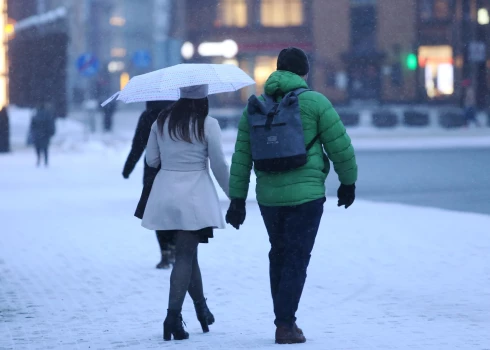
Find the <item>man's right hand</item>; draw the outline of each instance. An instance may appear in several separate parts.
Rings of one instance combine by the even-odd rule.
[[[231,225],[238,230],[245,220],[246,216],[246,207],[244,199],[232,199],[228,210],[226,216],[226,223]]]
[[[130,175],[129,173],[123,171],[123,173],[122,174],[124,179],[128,179]]]

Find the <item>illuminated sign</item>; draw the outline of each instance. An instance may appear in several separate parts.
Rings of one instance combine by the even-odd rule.
[[[205,42],[199,45],[198,50],[199,55],[206,57],[215,56],[219,56],[227,58],[232,58],[236,56],[238,52],[238,46],[236,42],[232,40],[226,40],[222,42]]]

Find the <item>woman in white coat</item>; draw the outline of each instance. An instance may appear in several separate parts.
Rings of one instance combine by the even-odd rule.
[[[209,172],[209,162],[214,175],[223,191],[228,195],[229,177],[229,168],[221,145],[221,131],[217,120],[209,116],[208,91],[208,85],[200,85],[181,89],[181,97],[168,112],[161,113],[152,127],[147,147],[146,160],[150,167],[162,167],[155,179],[142,221],[144,227],[151,230],[168,231],[168,235],[175,235],[176,259],[170,279],[170,287],[168,313],[164,323],[164,340],[170,340],[172,335],[175,340],[188,339],[189,334],[183,329],[181,311],[187,291],[193,300],[198,318],[205,333],[209,331],[208,325],[214,323],[214,317],[208,309],[204,295],[201,274],[198,262],[198,243],[207,243],[209,238],[213,238],[213,229],[224,229],[225,224],[218,196]]]

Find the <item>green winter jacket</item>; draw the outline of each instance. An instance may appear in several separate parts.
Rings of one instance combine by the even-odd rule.
[[[306,144],[310,143],[319,132],[320,138],[308,153],[307,164],[297,169],[282,173],[271,173],[255,171],[257,176],[256,195],[258,203],[265,206],[295,206],[325,197],[325,181],[330,168],[330,164],[324,155],[323,148],[332,163],[341,183],[347,185],[355,183],[357,179],[357,167],[355,155],[350,139],[337,113],[328,99],[320,93],[312,91],[306,91],[299,96],[300,110]],[[245,109],[240,121],[235,150],[232,160],[230,180],[230,198],[246,199],[248,193],[251,170],[253,165],[251,150],[247,109]],[[285,71],[276,71],[268,79],[265,86],[265,92],[269,95],[279,94],[283,95],[298,88],[308,88],[307,83],[298,75]]]

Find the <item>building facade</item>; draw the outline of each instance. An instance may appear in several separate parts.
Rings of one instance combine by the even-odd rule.
[[[92,0],[78,1],[72,0],[70,8],[73,38],[71,49],[71,61],[74,63],[80,55],[88,53],[96,57],[100,65],[98,75],[91,78],[81,77],[74,64],[70,68],[71,85],[75,102],[79,102],[88,98],[95,98],[100,100],[118,90],[130,77],[175,64],[180,63],[180,48],[182,41],[173,35],[172,21],[181,5],[177,0],[147,0],[143,1],[123,0]]]
[[[202,0],[198,2],[187,0],[186,14],[186,35],[187,41],[182,51],[185,62],[210,63],[227,63],[236,64],[253,77],[257,84],[252,87],[242,90],[240,94],[224,94],[215,98],[236,105],[243,104],[252,93],[262,93],[264,84],[270,73],[276,69],[276,60],[278,52],[283,48],[290,46],[300,47],[310,55],[314,53],[313,28],[308,20],[311,16],[312,6],[309,1],[297,0],[220,0]]]
[[[404,63],[414,51],[417,30],[415,20],[416,5],[414,1],[402,0],[339,0],[335,2],[316,0],[314,4],[313,18],[315,54],[314,59],[314,87],[328,96],[337,103],[403,103],[416,100],[416,73],[409,70]]]
[[[336,104],[423,103],[459,104],[466,84],[473,84],[478,92],[478,99],[482,106],[487,99],[487,84],[488,18],[489,0],[252,0],[187,0],[185,28],[187,42],[181,50],[186,62],[236,63],[256,80],[257,85],[241,92],[240,96],[233,94],[219,98],[229,104],[242,104],[251,93],[262,93],[265,80],[275,68],[277,54],[283,47],[296,46],[305,49],[311,60],[310,86],[324,93]]]
[[[47,85],[58,87],[48,99],[63,97],[63,101],[57,100],[53,102],[64,106],[59,113],[66,115],[68,105],[79,106],[84,100],[93,99],[102,100],[116,91],[133,76],[181,62],[180,49],[183,41],[178,37],[183,31],[179,28],[174,29],[172,24],[185,21],[180,15],[183,1],[169,0],[147,0],[143,1],[121,0],[8,0],[8,18],[15,23],[61,9],[67,15],[55,25],[50,22],[30,26],[28,30],[16,30],[9,40],[10,51],[13,56],[10,60],[12,67],[10,71],[12,102],[22,106],[32,107],[38,97],[34,98],[30,87],[39,85],[40,89],[35,95],[45,94]],[[81,74],[79,60],[82,55],[89,55],[98,63],[95,74]],[[66,40],[62,46],[48,45],[36,38],[46,38],[46,33],[61,32]],[[38,71],[44,66],[47,77],[58,76],[56,82],[43,83],[35,78],[41,76]],[[53,57],[28,54],[36,48]],[[41,63],[32,57],[43,57]],[[57,57],[63,57],[63,62],[58,61]],[[27,39],[32,41],[27,45]],[[23,47],[24,43],[29,50]]]
[[[276,57],[281,49],[290,46],[300,47],[309,55],[311,62],[310,86],[325,94],[336,104],[425,103],[461,104],[465,89],[471,85],[476,89],[479,106],[485,106],[488,100],[489,70],[489,44],[490,0],[169,0],[8,0],[9,18],[17,21],[61,7],[67,9],[67,18],[46,30],[38,26],[34,34],[57,31],[69,34],[67,62],[56,62],[57,66],[65,65],[66,97],[69,102],[81,102],[88,98],[100,99],[118,89],[129,77],[182,62],[235,63],[253,77],[258,84],[237,93],[220,95],[212,98],[226,105],[242,105],[252,93],[262,93],[265,80],[276,69]],[[98,74],[90,77],[81,75],[76,63],[81,54],[93,54],[100,63]],[[24,93],[24,89],[16,88],[16,82],[27,77],[29,69],[10,69],[13,84],[10,89],[15,102],[17,93]],[[11,52],[15,52],[15,40],[30,37],[24,32],[14,36]],[[51,44],[48,51],[57,52]],[[58,49],[65,50],[61,42]],[[20,56],[24,49],[18,48]]]
[[[8,43],[9,87],[10,102],[22,107],[36,108],[43,104],[48,103],[52,104],[57,116],[66,117],[68,104],[67,91],[67,80],[68,50],[69,38],[66,12],[62,11],[45,16],[49,9],[47,1],[37,1],[31,0],[15,1],[9,0],[7,10],[10,23],[15,23],[15,31],[9,32]]]

